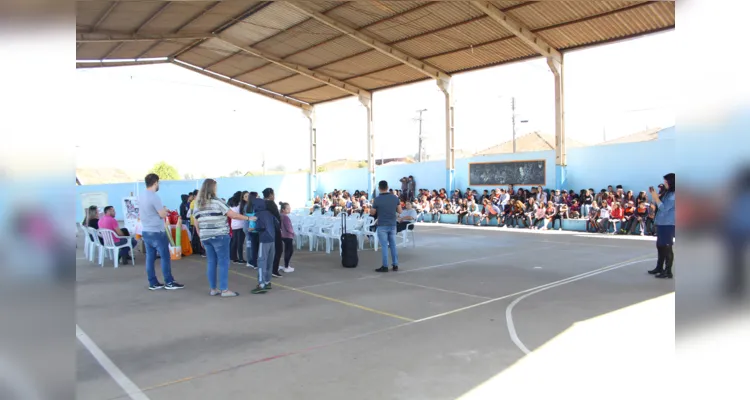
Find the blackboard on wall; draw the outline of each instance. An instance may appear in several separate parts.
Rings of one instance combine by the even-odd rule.
[[[524,161],[497,162],[475,163],[469,163],[469,182],[470,186],[501,186],[513,184],[513,185],[536,186],[546,186],[546,160],[528,160]]]

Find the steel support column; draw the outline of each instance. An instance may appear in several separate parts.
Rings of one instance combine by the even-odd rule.
[[[454,105],[451,79],[438,79],[436,81],[438,86],[444,94],[445,98],[445,106],[446,162],[446,183],[445,190],[449,193],[454,189],[455,183],[455,149],[454,126]]]
[[[309,123],[310,153],[310,166],[309,164],[310,171],[308,177],[308,196],[310,201],[314,201],[317,189],[317,170],[318,166],[317,161],[317,142],[316,121],[314,108],[301,110],[308,119]]]
[[[566,168],[567,164],[564,113],[564,92],[563,57],[558,60],[551,58],[547,58],[547,62],[554,76],[555,104],[555,142],[556,164],[555,181],[556,189],[566,189]]]
[[[374,149],[375,145],[373,125],[372,97],[361,96],[358,98],[367,111],[367,147],[368,157],[367,161],[368,167],[368,196],[374,196],[374,191],[376,187],[375,178],[376,180],[375,169],[375,162]]]

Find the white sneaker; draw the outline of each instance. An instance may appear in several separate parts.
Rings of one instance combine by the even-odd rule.
[[[292,267],[285,267],[287,268],[283,268],[283,271],[288,273],[290,272],[294,272],[295,269]]]

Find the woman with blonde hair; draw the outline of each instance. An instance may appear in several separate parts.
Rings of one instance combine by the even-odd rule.
[[[206,179],[197,195],[194,216],[197,223],[196,228],[206,252],[207,260],[207,274],[211,296],[234,297],[239,294],[228,289],[228,280],[230,244],[228,218],[245,221],[253,221],[258,218],[240,214],[230,209],[225,202],[218,198],[216,191],[217,182],[212,179]],[[217,271],[218,273],[218,286],[217,283]]]

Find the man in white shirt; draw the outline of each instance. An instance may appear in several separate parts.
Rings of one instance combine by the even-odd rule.
[[[409,223],[415,222],[417,218],[417,213],[410,201],[406,201],[405,204],[405,208],[402,212],[397,219],[397,233],[403,231],[407,227]]]
[[[602,233],[608,233],[609,226],[610,212],[610,208],[605,201],[599,211],[599,225]]]
[[[501,188],[500,193],[501,191],[500,200],[500,208],[503,209],[508,204],[510,200],[510,196],[508,192]]]

